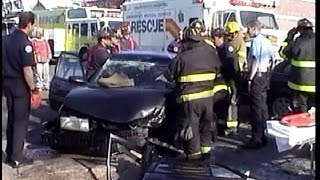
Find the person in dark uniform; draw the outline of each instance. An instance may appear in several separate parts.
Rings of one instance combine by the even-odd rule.
[[[218,54],[222,64],[221,71],[221,77],[218,76],[215,82],[215,85],[227,85],[231,91],[227,91],[226,89],[221,89],[221,91],[217,92],[215,96],[214,105],[215,112],[218,118],[222,120],[222,126],[218,129],[221,134],[225,135],[229,133],[237,133],[238,119],[237,96],[237,90],[236,83],[238,80],[240,68],[237,60],[237,56],[235,51],[233,47],[230,43],[224,41],[225,37],[228,33],[222,28],[217,28],[212,30],[211,34],[213,38]]]
[[[220,69],[221,64],[218,56],[215,50],[207,47],[209,46],[204,45],[203,38],[194,28],[189,27],[185,33],[185,39],[188,44],[188,49],[179,54],[174,58],[167,71],[164,75],[169,82],[176,82],[176,101],[179,107],[175,118],[177,122],[176,141],[182,140],[184,145],[184,149],[187,155],[187,159],[194,160],[210,157],[211,147],[211,123],[213,116],[212,96],[214,95],[213,90],[213,82]]]
[[[291,63],[291,71],[289,77],[288,86],[293,92],[293,107],[294,112],[299,113],[307,112],[310,107],[314,104],[315,100],[315,92],[316,88],[315,81],[315,70],[316,65],[315,60],[315,34],[313,31],[313,24],[307,19],[305,18],[298,21],[297,27],[289,31],[287,39],[288,45],[283,49],[283,53]],[[294,41],[294,37],[298,33],[301,35]]]
[[[250,73],[248,83],[248,91],[250,95],[251,104],[251,127],[252,125],[251,133],[251,137],[250,141],[243,146],[244,148],[255,149],[259,149],[267,144],[267,138],[265,134],[266,126],[266,122],[269,117],[268,112],[267,99],[268,79],[268,75],[270,60],[275,53],[270,40],[260,33],[261,29],[260,21],[250,21],[247,25],[248,29],[248,33],[252,39],[249,54],[248,68]]]
[[[88,78],[98,69],[103,66],[107,59],[109,59],[112,53],[114,53],[115,50],[113,49],[112,44],[111,38],[112,34],[105,30],[100,30],[102,31],[98,31],[97,36],[98,44],[90,48],[87,54],[85,55],[87,60],[87,76]]]
[[[20,14],[19,21],[19,29],[15,31],[5,39],[4,46],[3,46],[5,53],[3,59],[3,73],[4,93],[7,99],[8,117],[8,121],[6,135],[7,139],[6,156],[6,162],[10,165],[15,168],[32,163],[33,161],[23,156],[24,140],[27,132],[30,112],[30,100],[33,94],[38,94],[38,91],[34,82],[34,76],[32,66],[36,65],[34,60],[32,44],[28,36],[33,31],[35,20],[35,15],[31,12],[24,12]]]
[[[174,40],[168,45],[167,50],[169,52],[178,54],[182,52],[183,50],[183,46],[184,40],[183,36],[185,31],[187,28],[186,26],[184,29],[179,31],[179,37]]]

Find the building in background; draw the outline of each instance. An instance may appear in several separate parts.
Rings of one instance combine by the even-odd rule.
[[[285,30],[290,30],[291,28],[296,26],[298,20],[303,18],[307,18],[312,22],[313,22],[315,26],[315,8],[316,8],[315,4],[315,0],[278,0],[279,2],[278,7],[275,8],[275,12],[277,13],[277,18],[278,24],[280,29]]]

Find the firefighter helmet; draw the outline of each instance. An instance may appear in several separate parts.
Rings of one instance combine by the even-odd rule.
[[[196,19],[198,20],[193,21],[190,25],[190,27],[194,28],[201,32],[207,31],[206,30],[205,26],[202,20]]]
[[[228,22],[226,23],[226,27],[225,27],[227,32],[231,34],[232,33],[236,33],[234,32],[240,31],[240,27],[238,23],[234,21],[230,21],[232,22]]]
[[[312,28],[313,26],[312,21],[311,23],[308,19],[304,18],[302,19],[300,19],[297,23],[297,28],[304,28],[302,27],[308,28]]]
[[[184,32],[184,39],[188,40],[199,41],[203,40],[202,35],[201,37],[201,33],[198,28],[192,27],[191,26],[187,28]]]

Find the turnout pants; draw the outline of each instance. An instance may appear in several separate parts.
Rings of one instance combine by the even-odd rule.
[[[211,124],[213,117],[213,106],[212,97],[208,98],[198,99],[182,103],[181,103],[177,113],[177,120],[179,125],[178,135],[184,140],[183,145],[185,150],[187,154],[191,155],[195,154],[206,153],[211,150]]]
[[[6,132],[7,144],[6,149],[7,159],[14,161],[21,161],[23,158],[22,152],[23,152],[25,136],[26,136],[28,129],[29,118],[30,112],[30,91],[27,85],[24,80],[16,79],[7,79],[4,83],[4,93],[6,97],[7,103],[8,115],[8,119]]]
[[[252,135],[252,139],[255,140],[261,141],[264,136],[264,132],[266,129],[266,122],[268,118],[267,95],[268,84],[268,80],[267,73],[257,73],[253,79],[251,83],[251,89],[250,93],[252,118],[251,119],[251,123],[252,129],[251,131]]]
[[[226,129],[231,128],[237,128],[238,124],[238,108],[237,104],[232,104],[231,101],[231,96],[229,92],[224,90],[223,90],[221,91],[220,91],[215,94],[213,102],[214,112],[216,114],[219,121],[219,127],[218,131],[221,132]]]
[[[307,112],[310,106],[315,105],[315,93],[299,91],[293,90],[293,103],[294,111],[298,113],[300,113]]]
[[[227,127],[226,121],[228,117],[228,112],[230,96],[229,92],[224,90],[223,90],[216,92],[213,98],[213,110],[218,120],[218,124],[217,129],[218,127],[218,132],[220,132],[224,131]]]

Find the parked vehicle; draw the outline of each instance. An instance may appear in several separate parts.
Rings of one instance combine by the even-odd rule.
[[[140,51],[131,52],[127,51],[112,55],[106,62],[103,67],[96,72],[90,79],[86,79],[84,67],[86,62],[80,60],[76,53],[66,52],[62,52],[59,59],[51,85],[49,93],[49,102],[51,107],[59,112],[59,116],[54,122],[47,126],[47,130],[44,134],[44,142],[57,149],[68,147],[75,149],[76,145],[100,148],[104,148],[105,141],[110,133],[129,139],[143,146],[145,142],[144,139],[148,137],[170,117],[174,114],[175,102],[169,102],[172,90],[168,84],[162,81],[156,80],[166,69],[171,60],[166,53],[160,53]],[[288,63],[284,62],[275,67],[271,77],[270,88],[268,95],[268,102],[271,116],[277,118],[289,112],[291,97],[290,91],[287,86],[288,67]],[[249,97],[245,91],[241,89],[240,106],[248,105]],[[243,119],[249,119],[246,117],[239,117]],[[243,89],[247,89],[244,84]]]
[[[56,69],[51,85],[49,95],[50,106],[57,110],[59,107],[59,117],[54,121],[52,130],[44,132],[44,141],[53,147],[58,149],[62,147],[75,149],[76,145],[97,146],[104,149],[105,140],[110,132],[127,139],[130,138],[139,144],[143,144],[146,137],[151,133],[153,128],[159,127],[165,117],[165,109],[166,97],[170,92],[165,82],[156,80],[156,78],[163,74],[171,60],[166,53],[136,52],[125,52],[113,55],[105,64],[102,68],[95,73],[89,80],[85,79],[83,64],[79,59],[76,53],[63,52],[60,57]]]

